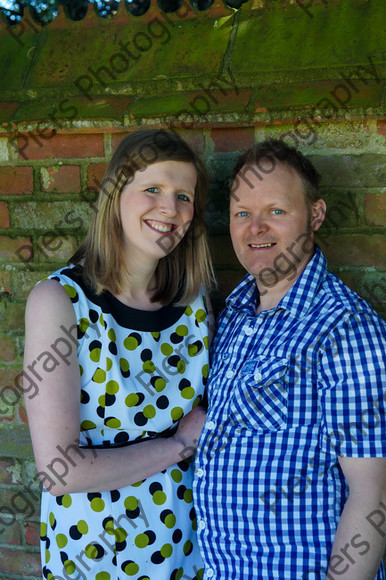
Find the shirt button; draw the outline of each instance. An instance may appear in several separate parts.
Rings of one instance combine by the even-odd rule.
[[[215,423],[212,421],[208,421],[206,424],[207,429],[211,430],[215,427]]]
[[[196,468],[195,471],[196,476],[198,477],[202,477],[204,474],[204,470],[201,468]]]
[[[234,375],[234,371],[230,370],[228,370],[225,375],[227,379],[228,378],[229,379],[233,377]]]
[[[259,380],[260,382],[262,378],[262,374],[261,373],[257,371],[256,373],[255,371],[254,378],[255,380],[259,382]]]
[[[206,571],[206,576],[211,578],[212,577],[214,576],[214,570],[210,568],[209,567]]]
[[[252,328],[250,327],[246,327],[245,326],[244,331],[247,336],[251,336],[253,333],[254,332]]]
[[[198,528],[202,530],[205,529],[206,525],[204,520],[199,520],[198,523]]]

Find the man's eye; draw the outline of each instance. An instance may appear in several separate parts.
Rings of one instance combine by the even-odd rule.
[[[242,212],[238,212],[236,215],[239,217],[244,217],[248,216],[248,212],[244,211],[240,211]]]
[[[279,209],[275,209],[271,212],[276,215],[280,215],[284,213],[283,210]]]

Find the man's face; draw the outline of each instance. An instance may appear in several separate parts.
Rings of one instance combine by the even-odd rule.
[[[314,203],[311,208],[307,208],[302,180],[295,170],[277,161],[275,168],[269,173],[263,174],[255,168],[255,172],[248,170],[246,181],[238,179],[239,185],[232,193],[230,207],[230,232],[235,252],[240,262],[248,272],[254,276],[258,283],[266,280],[269,286],[287,277],[291,281],[297,278],[312,256],[314,233],[320,226],[325,214],[325,203],[321,199]],[[243,168],[238,176],[243,175]]]

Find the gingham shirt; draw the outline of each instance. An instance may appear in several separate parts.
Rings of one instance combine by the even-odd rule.
[[[386,325],[370,306],[326,269],[326,259],[317,247],[315,254],[299,278],[275,308],[255,315],[258,294],[254,278],[248,274],[229,297],[219,320],[218,329],[213,345],[213,359],[208,387],[209,405],[207,420],[198,446],[194,491],[198,521],[198,536],[205,564],[204,579],[239,580],[324,580],[336,530],[348,492],[343,474],[338,464],[338,455],[354,457],[386,457],[386,404],[385,355]],[[348,572],[357,560],[366,553],[366,538],[356,536],[353,529],[353,541],[337,570]],[[376,576],[377,580],[385,579],[383,567]]]

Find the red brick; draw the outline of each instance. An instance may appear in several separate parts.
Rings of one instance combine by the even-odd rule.
[[[118,146],[121,141],[128,135],[131,133],[127,132],[123,133],[119,132],[120,133],[116,133],[112,134],[112,151],[114,152]]]
[[[0,168],[0,194],[16,194],[31,193],[33,190],[33,175],[31,167],[9,167],[5,166]]]
[[[212,129],[211,136],[214,143],[214,152],[224,152],[245,151],[254,144],[254,128],[236,128],[234,129]]]
[[[20,546],[21,542],[21,534],[20,525],[18,521],[11,523],[11,519],[8,526],[5,523],[5,519],[2,518],[2,524],[0,528],[1,543],[11,546]],[[6,511],[3,513],[7,513]]]
[[[0,336],[0,360],[8,362],[15,360],[16,352],[14,343],[12,339],[6,336]]]
[[[18,574],[26,576],[34,575],[40,579],[41,576],[40,554],[37,552],[30,552],[1,548],[0,578],[7,580],[6,573]]]
[[[107,167],[107,163],[100,163],[96,164],[91,164],[89,165],[87,174],[88,178],[88,186],[91,191],[99,190],[99,185],[102,181]]]
[[[0,202],[0,228],[9,228],[10,224],[9,215],[8,204],[4,202]]]
[[[33,546],[37,546],[39,545],[40,535],[40,524],[39,524],[35,522],[26,522],[24,526],[24,536],[27,544]]]
[[[386,121],[380,120],[378,121],[377,122],[377,131],[380,135],[385,136],[386,136]]]
[[[5,236],[0,236],[0,262],[11,262],[9,261],[17,262],[23,259],[27,259],[29,250],[28,249],[31,245],[31,238],[12,238]]]
[[[28,422],[28,418],[25,406],[25,400],[23,396],[19,401],[17,405],[17,414],[21,422],[27,424]]]
[[[42,189],[47,192],[70,193],[76,193],[80,191],[80,166],[67,166],[55,167],[41,168],[41,179]]]
[[[368,194],[365,198],[365,215],[366,223],[371,226],[386,226],[386,194]]]
[[[73,158],[100,157],[104,157],[103,134],[79,134],[75,135],[63,134],[56,134],[49,138],[50,133],[48,133],[40,135],[35,135],[35,139],[27,135],[27,142],[24,135],[19,140],[19,155],[21,159]]]
[[[11,459],[2,458],[1,460],[0,458],[0,484],[12,484],[12,473],[10,469],[8,468],[13,468],[15,465],[15,460]]]
[[[384,236],[376,234],[372,235],[354,234],[352,235],[343,235],[329,236],[323,239],[319,239],[320,243],[326,255],[329,264],[333,266],[386,266],[386,259],[384,249]]]

